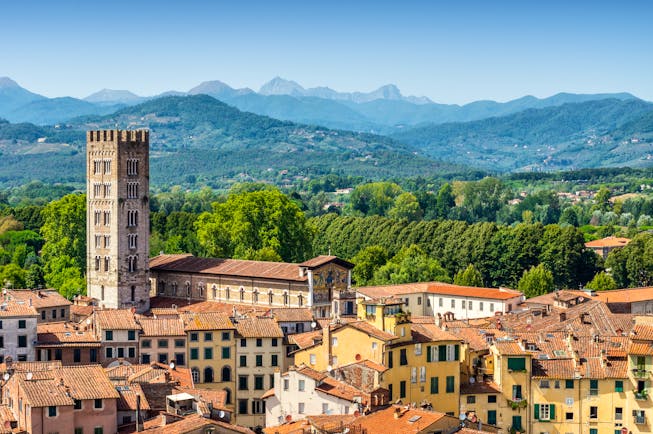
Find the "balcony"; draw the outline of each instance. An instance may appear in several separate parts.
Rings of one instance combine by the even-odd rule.
[[[641,367],[637,368],[633,368],[632,370],[633,376],[635,378],[648,378],[649,374],[649,373],[645,368]]]
[[[645,388],[644,390],[634,392],[635,398],[635,399],[639,401],[643,401],[648,400],[648,392]]]
[[[645,415],[635,415],[634,417],[633,415],[633,420],[636,425],[645,425],[647,424],[646,417]]]

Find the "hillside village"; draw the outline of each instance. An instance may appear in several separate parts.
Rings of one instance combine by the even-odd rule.
[[[650,433],[653,404],[649,395],[653,358],[653,287],[601,291],[564,289],[529,299],[514,289],[464,286],[435,281],[375,286],[352,285],[352,263],[332,255],[321,255],[300,263],[197,257],[190,254],[149,255],[149,132],[104,130],[87,132],[87,294],[70,301],[54,290],[4,289],[0,306],[0,433],[129,433],[133,432],[200,433],[444,433]],[[585,246],[602,256],[629,243],[627,239],[608,238]]]

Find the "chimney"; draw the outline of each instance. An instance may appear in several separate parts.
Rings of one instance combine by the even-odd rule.
[[[566,314],[565,312],[561,312],[559,315],[560,322],[562,322],[566,321]]]
[[[29,306],[32,307],[33,305],[32,299],[30,296],[29,301]]]
[[[400,407],[396,407],[394,411],[394,417],[395,419],[399,419],[401,417],[402,413],[401,409]]]
[[[161,427],[165,427],[167,423],[167,419],[165,414],[161,414],[161,420],[160,425]]]
[[[435,320],[435,324],[436,324],[438,328],[442,328],[443,322],[443,321],[441,313],[438,313],[436,318]]]

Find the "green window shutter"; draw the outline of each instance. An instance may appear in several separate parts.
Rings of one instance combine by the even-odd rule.
[[[446,345],[439,345],[438,348],[438,360],[441,361],[446,361]]]
[[[431,377],[430,380],[430,393],[433,394],[438,394],[439,392],[439,378],[437,377]]]
[[[457,361],[460,360],[460,345],[456,344],[458,345],[455,345],[455,359],[453,359]]]
[[[526,359],[524,358],[512,357],[513,358],[508,358],[508,369],[515,371],[522,371],[526,370]]]
[[[487,415],[487,423],[491,425],[496,425],[497,421],[496,414],[496,410],[488,410]]]
[[[555,421],[555,406],[554,404],[550,404],[549,406],[550,418],[551,421]]]
[[[623,381],[621,380],[616,380],[615,383],[615,392],[623,392]]]
[[[534,418],[535,420],[539,420],[540,406],[540,404],[535,404],[534,407]]]
[[[427,358],[427,362],[431,362],[432,361],[431,350],[431,346],[427,346],[426,348]]]

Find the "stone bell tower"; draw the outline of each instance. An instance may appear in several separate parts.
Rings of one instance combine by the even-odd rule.
[[[87,292],[96,301],[98,306],[108,308],[133,308],[140,312],[149,309],[149,130],[101,130],[87,132]]]

